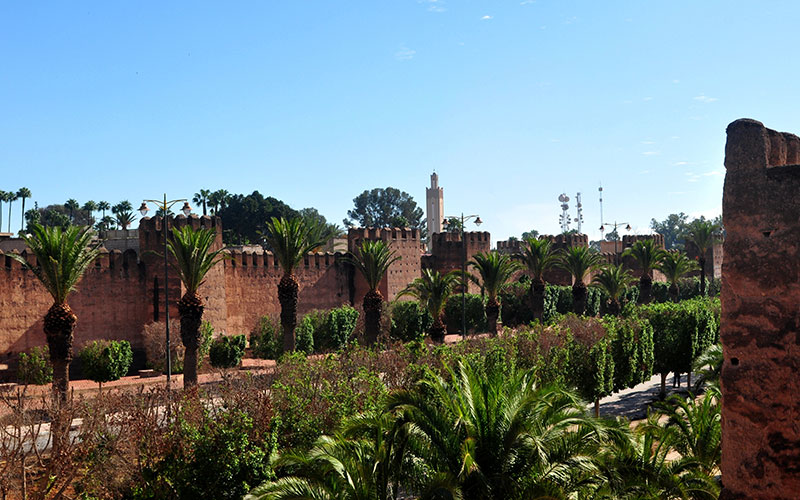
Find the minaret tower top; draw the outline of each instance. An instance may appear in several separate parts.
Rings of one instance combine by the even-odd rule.
[[[431,187],[426,189],[426,199],[427,225],[428,237],[430,238],[433,233],[442,233],[442,221],[444,216],[443,201],[443,189],[438,186],[438,174],[434,171],[431,176]]]

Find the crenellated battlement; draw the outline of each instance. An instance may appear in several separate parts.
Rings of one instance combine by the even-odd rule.
[[[274,272],[282,274],[279,264],[272,252],[243,251],[238,249],[227,249],[224,251],[229,257],[223,260],[224,268],[263,268],[270,272]],[[313,268],[320,269],[324,269],[334,266],[338,260],[344,255],[340,252],[312,252],[305,255],[299,267],[309,269]]]
[[[88,268],[87,272],[96,273],[126,271],[135,268],[139,265],[139,260],[137,252],[131,249],[125,251],[115,250],[109,251],[101,246],[100,253]],[[17,273],[17,272],[24,273],[30,270],[26,266],[12,258],[11,254],[21,255],[26,261],[30,267],[37,267],[39,263],[35,255],[26,248],[22,251],[13,250],[9,252],[4,252],[0,250],[0,265],[6,272]]]
[[[409,240],[419,242],[420,238],[420,231],[416,228],[401,228],[397,227],[391,228],[376,228],[378,227],[360,228],[350,228],[348,232],[348,240],[351,241],[358,239],[363,240]]]
[[[461,232],[443,232],[431,235],[431,243],[434,245],[440,245],[454,242],[461,243]],[[467,243],[474,242],[490,242],[490,232],[464,232],[464,238]]]

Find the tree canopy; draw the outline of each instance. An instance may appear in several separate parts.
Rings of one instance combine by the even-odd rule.
[[[223,239],[226,244],[254,244],[260,242],[260,234],[266,232],[266,223],[274,218],[293,218],[298,216],[298,212],[282,201],[272,197],[265,197],[256,190],[252,194],[248,195],[239,194],[230,196],[226,206],[220,208],[218,214],[222,218],[223,232]]]
[[[424,230],[426,221],[423,217],[423,211],[409,194],[391,187],[366,190],[354,199],[354,208],[347,213],[348,217],[343,223],[348,227],[356,226],[367,227],[395,227],[404,226]]]

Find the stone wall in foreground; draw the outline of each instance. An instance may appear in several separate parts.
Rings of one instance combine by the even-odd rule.
[[[738,120],[728,125],[725,165],[727,170],[723,198],[723,218],[726,231],[722,269],[722,315],[721,332],[724,354],[722,377],[722,478],[725,487],[721,499],[800,499],[800,137],[770,130],[755,120]]]

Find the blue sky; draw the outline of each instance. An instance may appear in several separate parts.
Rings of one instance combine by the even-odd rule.
[[[716,216],[721,211],[725,126],[736,118],[751,117],[781,131],[800,132],[797,104],[796,24],[800,3],[787,1],[510,1],[402,0],[327,2],[2,2],[0,6],[0,154],[4,191],[27,186],[40,206],[72,199],[140,202],[143,197],[189,197],[201,188],[272,195],[297,208],[314,206],[330,220],[340,223],[356,195],[368,188],[392,186],[407,191],[423,206],[430,173],[435,169],[445,190],[446,213],[479,213],[495,241],[533,228],[546,233],[558,232],[559,193],[583,193],[585,232],[599,238],[598,184],[604,185],[604,219],[630,222],[636,233],[647,233],[650,219],[678,212]]]

